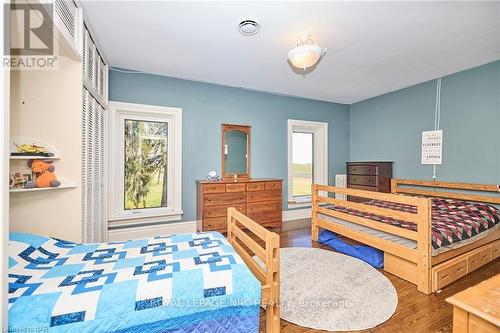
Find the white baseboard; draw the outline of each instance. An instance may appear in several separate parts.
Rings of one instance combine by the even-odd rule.
[[[284,222],[287,221],[303,219],[310,218],[311,216],[311,208],[306,208],[304,209],[300,209],[284,211],[282,213],[282,219]]]
[[[121,241],[133,239],[147,238],[152,237],[164,235],[188,233],[196,233],[196,221],[187,221],[185,222],[172,222],[164,224],[125,228],[114,229],[108,230],[108,242]]]

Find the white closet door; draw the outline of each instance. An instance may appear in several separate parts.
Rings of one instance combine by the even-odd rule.
[[[83,87],[82,102],[82,241],[87,242],[89,238],[88,231],[87,233],[88,217],[87,212],[89,201],[87,181],[88,176],[87,167],[87,161],[88,139],[87,140],[88,118],[89,94],[87,90]]]
[[[83,106],[82,160],[82,234],[83,242],[101,242],[106,240],[105,207],[105,194],[104,136],[104,123],[105,111],[86,89],[84,89]]]
[[[107,236],[106,211],[105,164],[105,118],[106,110],[103,106],[107,105],[107,68],[87,28],[85,26],[82,47],[83,74],[84,92],[83,96],[82,146],[82,236],[83,242],[101,242],[106,241]]]
[[[99,206],[100,214],[99,218],[100,224],[99,222],[100,241],[107,241],[107,225],[105,222],[107,217],[106,210],[106,197],[105,193],[106,189],[105,156],[105,109],[99,105],[99,140],[100,144],[99,149],[99,162],[100,160],[99,169]]]

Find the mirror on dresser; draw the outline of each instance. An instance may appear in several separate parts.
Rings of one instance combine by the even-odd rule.
[[[250,178],[250,126],[240,125],[222,124],[222,143],[221,174],[224,179],[239,178]]]

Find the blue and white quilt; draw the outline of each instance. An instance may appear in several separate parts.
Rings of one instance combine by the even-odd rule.
[[[90,244],[81,244],[29,234],[11,233],[9,245],[9,331],[14,332],[216,332],[258,332],[261,289],[260,284],[225,238],[219,233],[186,234],[110,243]]]

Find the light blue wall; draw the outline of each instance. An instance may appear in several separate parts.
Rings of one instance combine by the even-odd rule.
[[[491,63],[454,74],[442,78],[441,103],[441,129],[443,129],[443,164],[437,168],[437,179],[447,181],[456,181],[500,184],[500,61]],[[421,141],[421,131],[434,129],[434,118],[436,87],[436,80],[434,80],[350,105],[350,160],[394,160],[394,176],[399,178],[432,179],[432,166],[420,165]]]
[[[329,134],[329,182],[333,184],[334,173],[344,173],[349,151],[349,106],[345,105],[257,92],[240,89],[176,79],[148,74],[133,74],[110,71],[109,94],[110,100],[115,101],[175,107],[183,108],[183,164],[182,176],[184,221],[195,220],[196,192],[195,180],[204,178],[209,171],[216,170],[220,175],[221,123],[229,123],[251,125],[251,169],[252,177],[275,177],[284,179],[284,209],[286,209],[287,145],[287,119],[295,119],[328,122]]]

